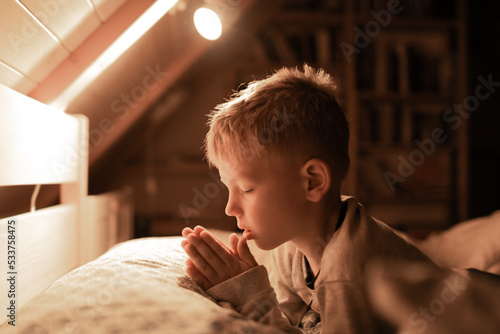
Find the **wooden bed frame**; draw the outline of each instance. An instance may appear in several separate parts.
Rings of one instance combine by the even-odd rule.
[[[29,300],[67,272],[97,257],[114,244],[132,238],[132,204],[130,191],[120,191],[94,196],[87,196],[88,168],[88,119],[84,116],[67,114],[0,85],[0,100],[2,104],[0,112],[0,186],[33,185],[36,193],[40,184],[60,184],[60,204],[47,208],[33,211],[12,217],[0,219],[0,269],[7,278],[0,280],[0,302],[4,310],[14,304],[16,312]]]

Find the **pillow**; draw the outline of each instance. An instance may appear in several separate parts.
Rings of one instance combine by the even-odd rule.
[[[276,333],[274,329],[244,318],[233,310],[220,307],[206,296],[185,274],[185,261],[187,257],[180,245],[182,237],[165,237],[136,239],[119,244],[97,259],[70,272],[59,279],[48,288],[28,302],[19,312],[15,327],[5,324],[0,329],[0,333],[164,333],[190,333],[251,332]]]
[[[438,233],[432,234],[427,238],[422,241],[413,241],[418,247],[439,265],[449,268],[463,268],[461,269],[473,268],[493,273],[500,274],[500,210],[492,213],[491,215],[474,219],[460,223],[445,231]]]

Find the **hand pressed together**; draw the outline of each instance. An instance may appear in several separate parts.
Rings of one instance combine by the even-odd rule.
[[[206,290],[228,279],[236,276],[258,265],[255,259],[251,253],[244,237],[240,238],[234,233],[230,235],[229,240],[230,248],[227,247],[212,234],[201,226],[198,226],[193,229],[189,228],[185,228],[181,233],[185,238],[181,244],[189,257],[186,263],[186,271],[189,276],[205,290]]]

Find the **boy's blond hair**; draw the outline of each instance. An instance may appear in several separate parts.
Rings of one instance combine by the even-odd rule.
[[[340,108],[336,95],[336,87],[330,75],[322,70],[316,70],[305,64],[302,72],[299,68],[282,68],[266,79],[250,82],[247,88],[234,94],[230,100],[217,106],[210,114],[208,124],[210,128],[205,139],[205,150],[208,163],[216,167],[221,159],[251,160],[256,156],[262,157],[266,155],[299,159],[302,163],[312,158],[320,158],[328,163],[332,172],[341,179],[345,179],[350,163],[348,152],[349,129],[345,114]]]

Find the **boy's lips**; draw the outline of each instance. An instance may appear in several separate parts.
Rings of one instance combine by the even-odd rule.
[[[250,240],[251,239],[253,235],[251,231],[250,230],[246,230],[246,228],[243,233],[243,236],[248,240]]]

